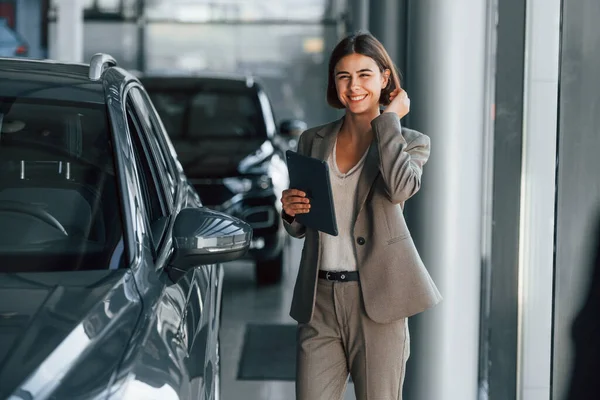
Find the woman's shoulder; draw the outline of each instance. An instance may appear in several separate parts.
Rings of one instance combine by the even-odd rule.
[[[309,128],[302,133],[301,138],[303,137],[304,140],[312,140],[316,134],[322,134],[326,132],[340,122],[340,120],[338,119],[333,121],[320,125]]]
[[[309,154],[314,140],[315,136],[319,135],[323,137],[335,126],[338,121],[333,121],[328,123],[317,126],[312,127],[304,131],[301,135],[298,142],[298,151],[302,154]]]
[[[428,146],[430,145],[430,137],[427,135],[419,131],[413,129],[402,127],[402,135],[405,139],[407,143],[411,144],[412,143],[417,144],[417,143]]]

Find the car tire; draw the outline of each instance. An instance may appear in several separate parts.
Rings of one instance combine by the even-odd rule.
[[[255,270],[256,278],[258,285],[266,285],[275,284],[281,282],[283,274],[284,260],[284,251],[282,250],[275,258],[270,260],[266,260],[256,261]]]

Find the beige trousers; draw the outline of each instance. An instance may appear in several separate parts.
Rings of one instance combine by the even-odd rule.
[[[406,364],[410,351],[410,343],[407,320],[403,319],[387,324],[380,324],[369,319],[366,315],[359,282],[331,282],[318,278],[316,301],[313,318],[308,324],[299,324],[298,329],[296,396],[297,400],[343,400],[349,373],[352,377],[357,400],[401,400]]]

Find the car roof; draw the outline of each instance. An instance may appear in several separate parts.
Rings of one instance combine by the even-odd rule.
[[[7,97],[20,97],[82,102],[87,103],[105,103],[104,89],[101,80],[96,81],[89,79],[89,64],[64,63],[48,60],[16,59],[11,58],[0,58],[0,78],[3,82],[0,88],[0,96]]]

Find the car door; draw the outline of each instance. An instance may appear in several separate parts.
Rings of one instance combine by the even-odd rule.
[[[174,287],[168,290],[178,290],[185,295],[186,301],[183,312],[183,316],[178,329],[178,334],[187,347],[187,354],[184,361],[193,384],[197,388],[201,387],[211,392],[211,388],[205,388],[205,383],[212,387],[212,380],[204,378],[204,372],[207,367],[211,372],[211,355],[215,350],[214,340],[215,334],[211,331],[214,326],[211,322],[216,316],[215,292],[219,289],[217,278],[217,265],[207,265],[193,269],[179,279]],[[165,133],[160,120],[149,98],[141,87],[135,87],[130,91],[130,95],[140,116],[142,126],[147,136],[147,145],[158,168],[160,180],[164,186],[167,203],[171,213],[175,214],[181,209],[183,204],[190,204],[182,188],[186,181],[182,178],[173,157],[175,153],[169,146],[169,140]]]
[[[183,359],[187,351],[187,345],[178,334],[185,311],[186,295],[178,285],[173,285],[165,277],[165,270],[172,253],[172,230],[174,215],[153,153],[148,141],[142,118],[130,93],[130,85],[122,89],[120,84],[114,85],[109,92],[111,96],[108,103],[114,130],[121,149],[119,164],[123,177],[124,205],[131,213],[128,217],[132,254],[135,259],[131,270],[133,274],[136,288],[141,298],[142,312],[137,327],[122,361],[118,375],[124,378],[116,380],[111,389],[111,399],[124,398],[167,398],[156,391],[161,387],[177,396],[168,398],[186,399],[190,397],[189,375]]]

